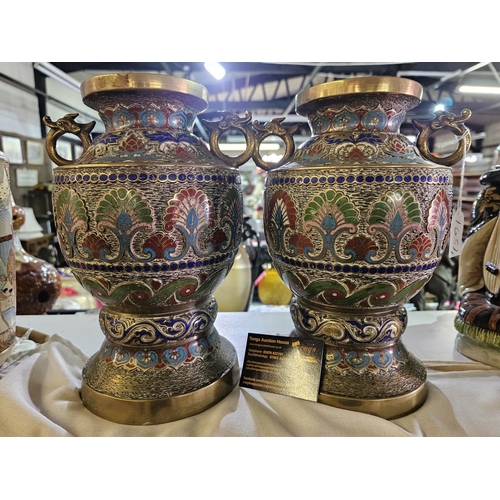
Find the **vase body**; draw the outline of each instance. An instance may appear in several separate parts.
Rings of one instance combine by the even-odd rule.
[[[0,365],[4,363],[14,348],[16,336],[15,332],[16,326],[16,284],[15,280],[16,276],[14,252],[13,245],[13,229],[11,195],[9,169],[9,161],[1,151],[0,153],[0,278],[1,282],[0,293]]]
[[[55,168],[53,198],[55,222],[63,255],[78,281],[103,304],[99,318],[105,340],[100,351],[90,359],[83,371],[82,400],[96,414],[120,423],[147,424],[176,420],[203,411],[227,395],[235,385],[238,369],[235,348],[213,327],[218,308],[213,293],[229,272],[239,248],[242,226],[242,196],[238,171],[214,157],[205,144],[192,133],[195,117],[207,107],[208,96],[205,88],[192,82],[163,75],[128,74],[93,77],[82,84],[83,102],[98,112],[107,130],[88,146],[77,162]]]
[[[415,82],[398,78],[376,77],[332,82],[313,87],[297,96],[297,113],[307,116],[312,132],[311,138],[301,145],[286,164],[268,173],[265,191],[264,226],[270,255],[281,277],[293,293],[291,312],[295,328],[293,335],[311,336],[325,341],[326,351],[319,401],[330,405],[374,414],[387,418],[395,418],[418,408],[426,398],[426,370],[420,361],[406,349],[400,338],[407,324],[405,303],[423,287],[440,261],[447,243],[451,210],[452,168],[435,164],[422,156],[412,142],[398,132],[406,112],[420,103],[421,87]]]

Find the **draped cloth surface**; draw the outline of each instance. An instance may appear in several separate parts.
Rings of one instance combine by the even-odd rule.
[[[277,394],[237,387],[224,400],[202,413],[177,421],[159,425],[137,426],[117,424],[98,417],[84,407],[80,395],[82,369],[89,356],[98,350],[104,338],[99,328],[97,315],[19,316],[17,322],[52,335],[45,344],[37,344],[27,339],[20,339],[13,355],[0,369],[0,436],[50,437],[90,436],[262,437],[294,436],[307,437],[367,437],[474,436],[479,437],[500,436],[500,370],[471,360],[459,354],[454,347],[456,332],[453,326],[455,311],[409,312],[409,325],[403,337],[406,347],[424,362],[428,371],[428,397],[423,406],[408,416],[388,421],[381,418]],[[237,349],[240,367],[242,367],[248,332],[282,335],[288,335],[293,327],[288,313],[251,313],[219,313],[216,323],[219,333],[231,341]]]

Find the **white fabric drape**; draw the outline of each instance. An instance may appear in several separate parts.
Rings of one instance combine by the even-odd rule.
[[[84,407],[80,399],[81,371],[89,355],[75,345],[76,333],[73,341],[56,332],[80,330],[86,334],[96,328],[97,317],[61,315],[49,318],[20,317],[19,321],[29,322],[52,336],[47,343],[39,345],[25,339],[19,341],[18,357],[0,368],[0,436],[88,436],[207,436],[255,437],[294,436],[314,437],[361,436],[397,437],[426,436],[500,436],[500,370],[467,359],[454,351],[453,312],[412,313],[410,324],[403,338],[407,337],[406,345],[427,365],[429,395],[424,405],[410,415],[390,421],[372,416],[280,395],[236,387],[228,397],[203,413],[171,423],[149,426],[132,426],[113,423],[94,415]],[[241,367],[248,331],[281,334],[274,328],[278,325],[288,327],[288,316],[276,312],[277,317],[249,317],[247,313],[226,313],[217,322],[219,332],[231,340],[237,349]],[[94,343],[98,346],[104,337],[97,328]],[[87,351],[92,351],[91,347],[82,343]],[[54,331],[47,331],[51,324]]]

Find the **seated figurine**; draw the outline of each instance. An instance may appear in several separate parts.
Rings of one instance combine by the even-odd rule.
[[[500,172],[500,164],[494,170],[488,171],[481,177],[480,182],[487,187],[480,192],[472,208],[471,226],[460,256],[458,280],[459,290],[462,297],[458,314],[455,320],[455,326],[458,331],[456,347],[459,352],[468,357],[495,366],[500,366]]]

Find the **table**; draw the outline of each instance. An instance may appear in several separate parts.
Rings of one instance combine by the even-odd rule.
[[[51,334],[51,340],[19,360],[0,380],[0,436],[216,436],[249,437],[300,436],[306,437],[369,436],[500,436],[500,370],[470,360],[456,351],[454,345],[456,334],[453,324],[456,311],[410,311],[407,331],[403,335],[404,344],[427,366],[429,395],[424,405],[410,415],[389,421],[376,417],[277,394],[237,387],[220,403],[200,414],[174,422],[150,426],[132,426],[113,423],[96,416],[83,407],[79,395],[82,368],[88,358],[98,350],[104,338],[99,327],[97,314],[17,316],[17,324]],[[248,332],[287,335],[292,331],[292,321],[288,312],[219,313],[216,323],[219,333],[232,342],[236,348],[241,368]]]
[[[27,252],[32,255],[36,256],[40,251],[42,249],[54,243],[55,237],[55,233],[49,233],[42,236],[25,240],[20,240],[22,245]]]

